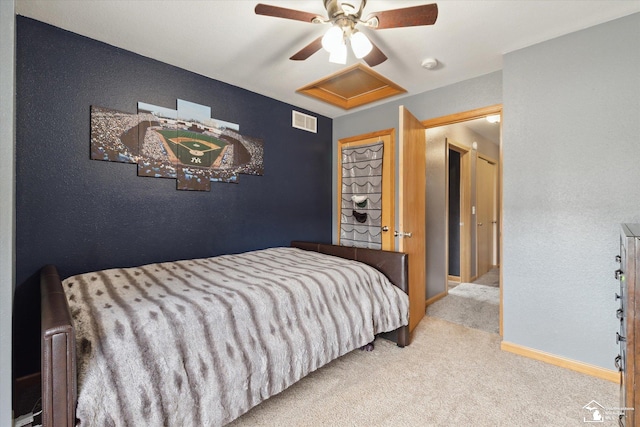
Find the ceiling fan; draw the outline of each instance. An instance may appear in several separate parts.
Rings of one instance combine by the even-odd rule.
[[[362,20],[361,16],[366,5],[366,0],[324,0],[324,6],[327,12],[326,18],[312,13],[265,4],[256,4],[255,14],[301,21],[316,24],[331,24],[331,28],[323,36],[319,37],[289,58],[293,60],[305,60],[322,48],[330,52],[330,61],[342,64],[346,63],[347,53],[347,42],[351,45],[352,51],[358,59],[362,58],[371,68],[387,60],[387,56],[362,33],[356,28],[358,25],[375,30],[393,28],[428,25],[433,25],[436,21],[438,14],[437,4],[431,4],[376,12],[369,14]]]

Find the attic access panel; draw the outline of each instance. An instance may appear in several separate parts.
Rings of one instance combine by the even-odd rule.
[[[310,96],[346,110],[407,92],[406,90],[363,64],[357,63],[338,72],[298,89],[296,92]]]

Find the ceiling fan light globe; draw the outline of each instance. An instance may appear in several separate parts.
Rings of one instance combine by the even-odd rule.
[[[372,44],[369,40],[363,33],[359,32],[355,32],[350,38],[351,46],[355,56],[359,59],[364,57],[371,52],[372,48],[373,48]]]
[[[340,49],[340,45],[344,45],[343,37],[343,33],[342,29],[337,26],[332,26],[325,34],[322,39],[322,45],[325,50],[331,53],[335,50]]]
[[[347,49],[346,45],[343,43],[340,45],[330,53],[329,61],[333,63],[340,64],[346,64],[347,58]]]

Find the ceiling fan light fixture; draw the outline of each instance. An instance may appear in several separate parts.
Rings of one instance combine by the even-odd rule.
[[[344,45],[344,37],[342,28],[334,25],[326,32],[322,39],[322,47],[327,51],[331,53],[335,50],[341,49],[341,45]]]
[[[372,51],[373,45],[365,35],[359,31],[355,30],[350,38],[351,47],[353,51],[355,56],[359,59],[364,57]]]
[[[372,14],[362,15],[368,0],[323,0],[327,16],[266,4],[258,3],[254,10],[256,14],[317,24],[322,23],[331,24],[331,28],[322,36],[317,38],[289,58],[297,61],[304,60],[323,48],[330,53],[337,51],[333,58],[340,57],[340,63],[344,54],[344,45],[349,44],[354,54],[358,59],[362,59],[371,67],[377,66],[388,59],[386,55],[364,35],[358,33],[355,27],[359,25],[365,25],[372,29],[383,29],[422,26],[435,24],[438,16],[438,8],[436,3],[379,11]]]
[[[331,63],[342,64],[346,64],[347,60],[347,48],[344,42],[339,45],[332,51],[330,53],[329,60]]]

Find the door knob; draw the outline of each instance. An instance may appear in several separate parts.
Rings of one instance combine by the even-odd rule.
[[[483,225],[483,223],[479,223],[476,225],[481,226]]]
[[[383,232],[387,232],[389,231],[389,227],[387,226],[382,226],[381,229]]]
[[[412,233],[410,232],[404,232],[394,231],[394,236],[397,237],[405,237],[409,238],[412,237]]]

